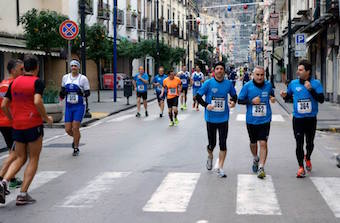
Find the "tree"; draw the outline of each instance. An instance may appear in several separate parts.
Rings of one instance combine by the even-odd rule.
[[[110,45],[107,34],[106,33],[105,27],[99,24],[94,24],[86,30],[87,51],[87,55],[89,59],[93,60],[96,64],[97,68],[98,88],[98,102],[100,102],[100,88],[101,68],[101,60],[104,59],[110,59],[111,54]]]
[[[214,53],[213,55],[214,47],[210,44],[208,42],[208,37],[206,36],[201,36],[201,40],[199,45],[198,46],[198,50],[197,54],[196,54],[198,58],[195,62],[201,69],[204,74],[205,72],[205,67],[207,64],[210,68],[213,64],[214,60]]]
[[[42,50],[46,52],[46,54],[50,54],[52,49],[62,48],[65,44],[65,40],[60,36],[59,31],[59,27],[61,23],[67,19],[67,17],[54,11],[45,10],[38,12],[35,8],[27,12],[21,17],[20,21],[23,25],[24,31],[24,36],[26,40],[27,46],[30,49],[37,49]]]

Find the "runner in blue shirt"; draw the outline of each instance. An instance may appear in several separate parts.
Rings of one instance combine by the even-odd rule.
[[[145,67],[141,66],[139,68],[139,73],[137,74],[133,77],[133,81],[134,89],[136,89],[137,99],[137,112],[136,117],[140,117],[141,116],[140,112],[141,98],[143,98],[143,102],[145,110],[145,114],[146,118],[148,116],[147,105],[147,86],[149,78],[148,74],[146,73],[144,73],[144,68]]]
[[[194,110],[196,107],[196,111],[199,111],[199,104],[196,99],[196,97],[195,97],[198,91],[201,87],[204,81],[204,76],[200,69],[200,68],[197,64],[195,68],[196,70],[192,75],[191,79],[191,83],[193,91],[193,106]]]
[[[164,68],[165,67],[161,66],[159,68],[159,73],[154,77],[153,81],[153,85],[155,89],[159,106],[160,108],[160,117],[163,117],[164,106],[164,102],[166,94],[164,94],[161,98],[160,96],[162,91],[163,83],[164,79],[168,77],[166,76],[168,75],[164,74]]]
[[[187,94],[190,82],[190,74],[186,69],[186,65],[182,66],[182,70],[183,71],[179,72],[178,76],[181,80],[182,84],[182,93],[180,97],[181,105],[181,110],[186,110],[187,108],[187,104],[186,106],[187,100]]]
[[[207,147],[208,155],[206,166],[208,170],[212,170],[213,156],[213,151],[216,145],[216,132],[218,129],[219,135],[219,142],[220,148],[218,168],[216,171],[219,177],[227,177],[223,170],[224,163],[226,156],[227,145],[226,144],[228,132],[229,108],[234,107],[237,100],[237,97],[235,89],[232,84],[231,81],[224,79],[225,70],[225,66],[223,62],[219,62],[214,65],[215,73],[215,77],[206,81],[203,85],[198,91],[196,95],[197,100],[205,109],[205,119],[207,124],[207,128],[208,140],[209,143]],[[232,97],[228,101],[228,93]],[[205,94],[205,102],[202,97]]]
[[[267,142],[270,130],[270,125],[272,114],[270,102],[274,103],[275,101],[274,90],[273,92],[272,86],[269,82],[265,80],[264,67],[257,66],[254,70],[253,80],[245,84],[240,93],[238,99],[238,103],[241,104],[246,105],[247,108],[246,119],[248,134],[250,139],[250,149],[254,158],[252,168],[254,173],[257,173],[258,178],[264,179],[266,175],[264,170],[264,166],[266,161],[268,148],[267,147]],[[260,157],[258,157],[258,141],[260,146]]]
[[[296,155],[299,166],[297,177],[301,178],[305,177],[304,160],[306,164],[306,169],[309,173],[312,170],[311,157],[314,147],[314,139],[316,130],[318,109],[318,103],[324,103],[324,97],[323,88],[319,80],[312,78],[312,64],[307,60],[303,60],[299,62],[297,73],[298,79],[292,81],[288,86],[286,91],[281,91],[281,96],[286,100],[293,97],[293,128],[296,141]],[[307,154],[304,153],[304,139],[306,136],[306,146]]]

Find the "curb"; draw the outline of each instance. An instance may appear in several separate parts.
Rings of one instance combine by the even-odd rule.
[[[0,148],[0,153],[2,153],[9,150],[8,149],[7,147],[3,148]]]
[[[92,118],[88,120],[81,123],[81,127],[85,127],[93,123],[102,119],[119,113],[133,108],[137,106],[138,105],[134,104],[129,106],[118,110],[110,113],[107,115],[100,118]],[[52,129],[53,128],[64,128],[65,126],[65,124],[63,123],[57,123],[50,126],[48,124],[44,123],[44,128],[48,128]],[[152,99],[147,100],[147,102],[151,102],[157,99],[156,97],[154,98],[150,98]],[[1,153],[1,149],[0,151]]]

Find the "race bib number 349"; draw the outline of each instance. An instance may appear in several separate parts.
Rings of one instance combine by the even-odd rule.
[[[310,99],[305,99],[307,100],[299,100],[297,104],[297,107],[298,113],[302,114],[311,113],[312,111],[312,103]]]

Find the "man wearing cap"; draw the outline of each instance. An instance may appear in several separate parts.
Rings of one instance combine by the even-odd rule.
[[[74,149],[73,156],[79,155],[79,149],[80,133],[79,128],[85,112],[85,102],[84,97],[88,97],[90,94],[90,86],[87,77],[79,73],[80,63],[76,60],[70,61],[71,73],[64,75],[62,79],[61,89],[60,94],[60,98],[62,99],[66,98],[65,107],[65,130],[73,139],[72,148]]]

